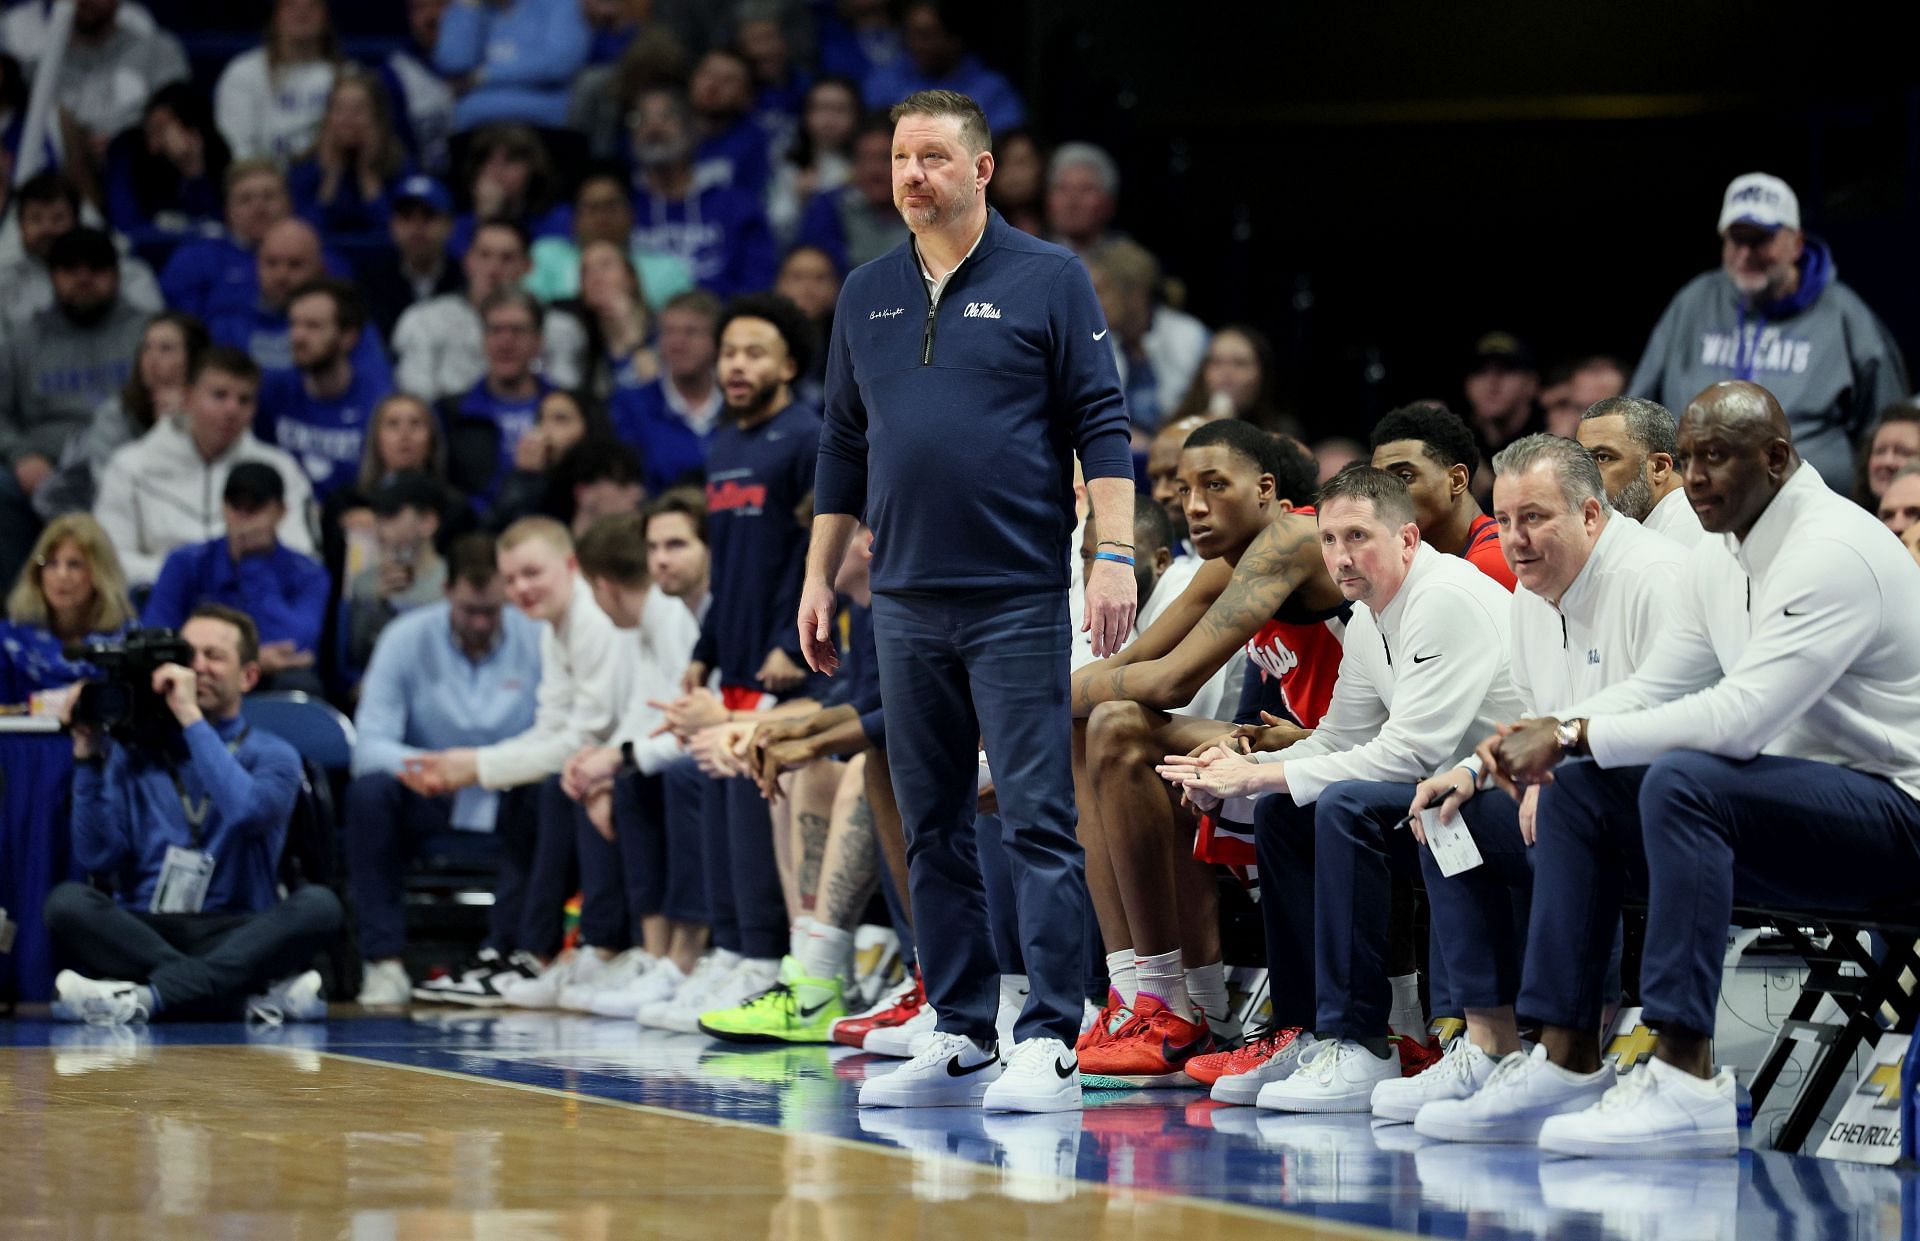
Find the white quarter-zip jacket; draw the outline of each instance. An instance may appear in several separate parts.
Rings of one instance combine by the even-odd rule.
[[[502,789],[528,784],[559,773],[569,758],[585,745],[606,743],[613,736],[618,706],[629,698],[634,678],[634,642],[622,640],[618,630],[595,601],[585,580],[576,576],[571,601],[558,625],[544,625],[540,640],[540,675],[534,724],[526,732],[476,751],[478,782],[487,789]]]
[[[1585,563],[1556,606],[1521,586],[1512,595],[1512,678],[1515,691],[1530,716],[1558,716],[1568,706],[1625,679],[1647,662],[1658,638],[1677,622],[1689,553],[1679,544],[1613,512]],[[1470,753],[1459,765],[1478,773],[1478,758]]]
[[[1377,615],[1370,607],[1355,607],[1346,631],[1340,671],[1326,715],[1313,735],[1280,752],[1256,754],[1257,761],[1285,762],[1288,789],[1297,805],[1315,803],[1327,786],[1338,781],[1367,780],[1411,783],[1456,764],[1500,722],[1512,721],[1522,710],[1510,671],[1511,594],[1468,561],[1443,554],[1422,543],[1393,602]]]
[[[1912,628],[1920,612],[1920,566],[1874,516],[1828,489],[1816,471],[1802,465],[1769,504],[1742,543],[1730,535],[1707,536],[1690,553],[1679,615],[1635,676],[1568,710],[1568,715],[1589,717],[1588,742],[1602,767],[1640,766],[1674,750],[1698,750],[1740,760],[1764,754],[1831,762],[1892,780],[1911,796],[1920,797],[1920,648]]]
[[[1683,548],[1690,548],[1705,537],[1705,531],[1686,496],[1684,487],[1678,487],[1660,500],[1648,514],[1643,524],[1649,529],[1668,538]]]

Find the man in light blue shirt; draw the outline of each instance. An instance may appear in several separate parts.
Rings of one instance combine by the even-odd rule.
[[[448,556],[446,602],[416,609],[389,624],[381,633],[364,679],[355,721],[358,734],[344,814],[350,885],[365,965],[361,1004],[405,1004],[412,989],[400,958],[405,948],[403,880],[408,857],[427,836],[450,830],[492,833],[499,806],[499,794],[473,786],[448,797],[427,797],[408,783],[403,760],[420,753],[486,745],[523,732],[533,724],[540,669],[538,626],[508,607],[491,537],[477,533],[457,540]],[[501,936],[518,926],[516,863],[506,850],[487,947],[510,947]]]

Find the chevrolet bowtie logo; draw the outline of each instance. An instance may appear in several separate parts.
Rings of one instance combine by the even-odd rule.
[[[1901,1095],[1901,1060],[1893,1063],[1877,1065],[1862,1082],[1855,1093],[1864,1096],[1875,1096],[1873,1106],[1878,1109],[1891,1109],[1899,1106]]]
[[[1657,1041],[1655,1033],[1644,1024],[1636,1024],[1630,1031],[1616,1036],[1608,1044],[1605,1054],[1615,1057],[1617,1068],[1623,1072],[1630,1069],[1652,1052]]]
[[[1465,1030],[1465,1021],[1458,1018],[1440,1017],[1432,1020],[1429,1027],[1429,1033],[1434,1042],[1442,1047],[1446,1047]]]

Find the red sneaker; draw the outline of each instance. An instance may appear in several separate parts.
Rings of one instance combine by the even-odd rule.
[[[1115,1079],[1137,1087],[1190,1087],[1195,1083],[1182,1071],[1190,1059],[1215,1052],[1218,1048],[1204,1016],[1194,1022],[1181,1017],[1152,996],[1143,995],[1136,1001],[1133,1020],[1111,1035],[1107,1041],[1080,1054],[1081,1075]]]
[[[1110,987],[1105,1005],[1092,1025],[1080,1035],[1075,1048],[1077,1054],[1107,1043],[1116,1032],[1132,1020],[1134,1013],[1117,991]]]
[[[1211,1086],[1221,1077],[1245,1073],[1262,1065],[1290,1045],[1302,1028],[1292,1027],[1256,1036],[1238,1048],[1195,1057],[1186,1062],[1185,1073],[1199,1084]]]
[[[1414,1077],[1439,1061],[1444,1054],[1444,1048],[1436,1042],[1417,1040],[1411,1036],[1390,1034],[1389,1044],[1398,1048],[1401,1062],[1402,1077]]]
[[[916,968],[895,991],[882,997],[870,1010],[837,1020],[831,1028],[831,1038],[837,1043],[863,1049],[867,1036],[875,1030],[897,1027],[915,1016],[927,1003],[919,972]]]

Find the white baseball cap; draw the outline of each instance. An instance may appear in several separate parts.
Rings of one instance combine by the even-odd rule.
[[[1717,230],[1723,232],[1736,223],[1748,223],[1770,231],[1784,227],[1799,230],[1801,226],[1797,196],[1785,181],[1770,174],[1755,172],[1736,177],[1727,187]]]

